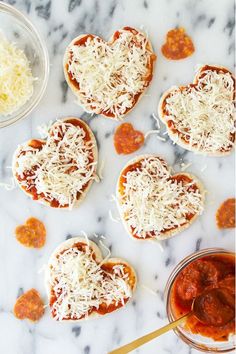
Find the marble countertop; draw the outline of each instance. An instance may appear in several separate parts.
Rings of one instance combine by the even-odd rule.
[[[233,167],[234,163],[234,154],[223,158],[209,158],[194,154],[172,144],[169,138],[164,142],[157,139],[155,135],[150,136],[145,145],[138,153],[159,153],[178,171],[182,162],[192,163],[188,170],[194,173],[201,179],[208,191],[205,212],[189,229],[172,239],[161,244],[145,242],[139,243],[130,239],[121,223],[115,223],[109,217],[109,209],[114,217],[118,216],[116,205],[110,201],[120,169],[133,156],[119,156],[115,153],[113,145],[113,132],[118,123],[99,117],[91,117],[74,103],[75,99],[65,83],[62,68],[62,58],[65,48],[72,38],[82,33],[95,33],[108,38],[117,29],[126,25],[144,28],[148,33],[158,57],[154,79],[146,95],[126,119],[143,132],[156,128],[152,113],[157,111],[157,104],[162,92],[173,84],[188,83],[192,80],[195,66],[202,63],[220,64],[234,70],[234,0],[228,0],[157,0],[63,0],[9,0],[8,2],[26,14],[36,26],[46,42],[50,57],[50,76],[46,93],[36,110],[26,120],[0,131],[0,181],[10,181],[11,175],[10,165],[13,153],[18,144],[32,137],[38,137],[37,126],[60,117],[71,115],[81,117],[88,121],[98,140],[100,161],[104,160],[104,178],[99,185],[94,183],[86,199],[79,209],[68,212],[49,209],[30,200],[18,188],[11,191],[0,188],[0,350],[0,354],[104,354],[116,347],[134,339],[167,323],[163,293],[167,279],[173,269],[180,260],[194,251],[208,247],[222,247],[233,250],[234,244],[234,234],[232,230],[220,232],[215,225],[215,212],[220,203],[225,199],[232,196],[234,189]],[[43,276],[39,271],[46,262],[53,249],[68,237],[80,235],[82,229],[89,235],[96,233],[106,235],[105,243],[110,247],[113,256],[123,257],[130,261],[137,271],[139,279],[138,287],[132,301],[123,309],[98,320],[92,320],[80,324],[58,323],[51,320],[48,309],[45,316],[36,324],[17,320],[12,311],[16,299],[22,292],[34,287],[40,291],[46,301]],[[194,40],[196,51],[193,56],[178,62],[167,61],[161,54],[160,49],[167,31],[176,26],[183,26]],[[47,241],[45,247],[40,250],[25,249],[14,238],[14,228],[30,216],[35,216],[45,223],[47,230]],[[198,353],[186,345],[171,332],[139,349],[137,353],[144,354],[165,353],[192,354]],[[152,288],[152,293],[147,291],[145,287]]]

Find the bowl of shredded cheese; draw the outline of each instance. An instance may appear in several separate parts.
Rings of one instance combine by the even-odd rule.
[[[10,125],[24,118],[37,106],[45,91],[49,74],[49,61],[47,49],[34,26],[24,15],[12,6],[4,3],[0,2],[0,128]]]

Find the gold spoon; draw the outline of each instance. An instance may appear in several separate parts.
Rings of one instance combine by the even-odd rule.
[[[176,328],[177,326],[186,321],[189,316],[194,315],[197,319],[205,324],[219,326],[223,325],[227,323],[234,318],[235,314],[234,297],[227,289],[222,289],[216,288],[204,292],[199,296],[195,298],[193,302],[191,311],[182,317],[175,321],[161,328],[139,338],[121,347],[110,352],[109,354],[125,354],[130,352],[155,338],[156,338],[172,329]],[[211,305],[213,300],[214,302],[215,313],[212,312],[208,306],[204,305],[210,301]]]

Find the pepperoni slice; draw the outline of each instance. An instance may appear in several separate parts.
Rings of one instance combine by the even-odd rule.
[[[44,313],[44,304],[37,290],[33,289],[30,289],[25,293],[18,298],[15,304],[13,311],[16,318],[23,320],[23,319],[27,319],[34,322],[38,321],[43,315]]]
[[[33,217],[32,217],[27,220],[25,224],[17,226],[15,230],[16,238],[20,243],[26,247],[33,248],[40,248],[44,246],[46,239],[46,230],[44,224],[39,220]]]
[[[144,143],[144,137],[143,133],[137,130],[135,130],[131,123],[122,123],[116,130],[114,136],[114,145],[117,153],[120,154],[130,154],[138,150]]]
[[[193,54],[195,50],[194,45],[191,39],[186,33],[184,28],[176,28],[178,29],[173,29],[168,32],[166,38],[166,42],[162,47],[162,53],[167,59],[174,60],[178,60],[186,58]]]
[[[217,211],[216,216],[216,220],[218,228],[222,229],[229,228],[235,228],[235,206],[236,202],[235,198],[230,198],[223,202],[222,204]]]

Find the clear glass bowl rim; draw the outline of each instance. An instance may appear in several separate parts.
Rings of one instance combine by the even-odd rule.
[[[169,322],[172,322],[174,319],[172,314],[170,310],[170,296],[171,290],[173,283],[180,271],[193,261],[204,256],[215,254],[230,254],[235,255],[234,251],[227,250],[223,248],[207,248],[202,250],[195,252],[189,255],[182,260],[177,265],[172,271],[167,281],[166,286],[164,291],[164,295],[166,306],[166,311]],[[225,348],[227,349],[222,348],[218,349],[216,341],[216,348],[211,347],[207,348],[207,347],[204,343],[202,346],[197,343],[193,340],[184,335],[182,331],[180,331],[177,327],[174,331],[178,337],[191,347],[200,351],[207,353],[226,353],[235,350],[236,346],[235,344],[230,348]]]
[[[40,48],[42,54],[42,58],[44,65],[44,70],[42,74],[42,83],[40,89],[38,93],[33,100],[30,101],[30,102],[21,113],[17,114],[11,118],[6,120],[2,122],[0,120],[0,128],[3,128],[13,124],[18,121],[23,119],[31,113],[33,109],[37,106],[43,96],[44,93],[47,86],[49,75],[49,58],[48,51],[46,45],[44,41],[40,36],[38,31],[28,18],[21,12],[11,5],[4,3],[0,0],[0,12],[5,12],[11,15],[16,18],[26,26],[28,31],[30,31],[36,38],[37,44]]]

